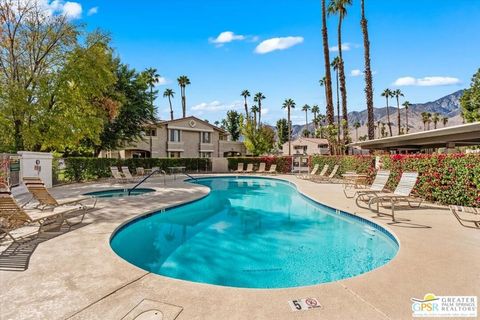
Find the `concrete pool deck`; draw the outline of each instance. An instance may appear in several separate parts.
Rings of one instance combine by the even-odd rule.
[[[410,298],[423,298],[424,294],[480,296],[480,231],[461,227],[446,208],[430,204],[426,209],[401,209],[395,212],[400,223],[392,223],[389,217],[378,218],[368,210],[358,208],[353,200],[345,197],[340,184],[320,184],[281,175],[276,177],[294,182],[302,193],[322,203],[372,220],[390,230],[400,241],[400,250],[395,258],[387,265],[356,277],[319,285],[299,288],[266,290],[223,287],[172,279],[147,272],[132,265],[117,256],[110,248],[109,241],[112,233],[120,224],[143,213],[200,198],[208,193],[208,188],[171,179],[164,188],[161,178],[157,178],[144,186],[156,188],[157,192],[134,197],[98,200],[97,208],[88,215],[85,223],[75,229],[40,243],[32,251],[30,259],[25,261],[0,254],[0,319],[132,319],[141,312],[153,309],[162,311],[164,319],[410,319],[412,314]],[[60,197],[71,196],[113,187],[107,181],[53,188],[51,192]],[[293,312],[286,301],[308,297],[318,298],[322,308],[306,311]],[[12,267],[18,267],[19,271],[5,271]]]

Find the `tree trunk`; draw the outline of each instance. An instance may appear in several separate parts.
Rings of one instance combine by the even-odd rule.
[[[247,98],[245,97],[244,97],[244,105],[246,117],[246,121],[247,120],[249,119],[249,115],[247,102]]]
[[[365,17],[364,0],[361,0],[361,24],[363,36],[364,50],[365,74],[365,90],[367,106],[367,119],[368,135],[368,139],[371,140],[375,138],[374,120],[373,99],[373,84],[371,68],[370,61],[370,45],[368,31],[368,23]]]
[[[401,120],[400,111],[399,98],[398,96],[396,97],[397,103],[397,116],[398,120],[397,118],[398,124],[398,135],[402,134],[401,133],[400,131],[401,125]]]
[[[321,7],[322,13],[322,27],[323,49],[324,53],[325,75],[326,107],[326,115],[328,124],[330,125],[334,124],[334,110],[333,103],[332,86],[330,66],[330,61],[328,39],[328,35],[326,17],[326,3],[325,5],[326,0],[322,0],[321,4],[322,8]]]
[[[340,64],[339,68],[340,88],[341,95],[342,99],[342,118],[345,122],[343,126],[343,138],[345,144],[347,142],[348,132],[348,118],[347,97],[346,82],[345,75],[341,44],[342,45],[341,31],[342,27],[342,19],[340,16],[338,27],[338,35]]]
[[[183,90],[183,118],[187,117],[186,116],[186,89],[184,85]]]
[[[308,132],[308,110],[305,111],[306,115],[306,129]],[[306,136],[309,137],[309,134]]]
[[[291,155],[291,129],[290,112],[290,107],[288,107],[288,136],[289,156]]]
[[[15,151],[20,151],[24,150],[24,145],[22,129],[22,121],[20,120],[15,120],[14,123],[14,145]]]
[[[338,140],[340,143],[340,136],[341,132],[340,123],[340,104],[339,81],[339,77],[338,70],[337,68],[336,75],[336,95],[337,113],[337,125],[338,132],[337,134]]]
[[[261,99],[259,99],[258,104],[258,124],[260,127],[261,121]]]
[[[406,106],[405,108],[406,124],[406,131],[407,135],[409,131],[408,118],[408,109]]]
[[[168,96],[170,108],[170,112],[171,120],[174,120],[173,108],[172,107],[171,97],[169,96]]]
[[[387,118],[389,130],[390,136],[393,136],[392,131],[390,117],[389,108],[388,101],[388,97],[386,98],[387,106]]]

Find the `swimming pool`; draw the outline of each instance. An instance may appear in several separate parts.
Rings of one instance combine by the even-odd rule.
[[[399,247],[394,237],[381,227],[358,217],[343,213],[317,203],[300,194],[292,184],[276,179],[245,177],[217,177],[199,179],[194,182],[211,188],[209,195],[199,200],[133,220],[119,229],[111,238],[111,246],[117,254],[134,265],[154,273],[174,278],[217,285],[250,288],[281,288],[311,285],[333,281],[359,275],[388,263],[396,254]]]
[[[146,188],[135,188],[129,195],[129,189],[114,189],[98,191],[86,193],[83,195],[88,196],[90,196],[98,198],[104,198],[121,197],[132,196],[141,195],[147,193],[154,192],[155,190],[156,189]]]

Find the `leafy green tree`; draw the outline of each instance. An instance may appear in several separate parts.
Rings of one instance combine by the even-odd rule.
[[[154,101],[158,92],[159,91],[154,91],[154,88],[157,83],[159,83],[160,76],[161,75],[157,73],[157,69],[153,68],[147,68],[146,70],[141,73],[141,76],[145,78],[144,80],[147,84],[149,86],[150,92],[150,100],[152,108],[154,108]]]
[[[462,97],[460,101],[462,110],[461,109],[463,119],[467,122],[471,122],[480,121],[480,68],[473,76],[470,88],[465,90]]]
[[[100,143],[94,145],[96,155],[102,150],[114,150],[139,140],[143,135],[145,124],[151,123],[155,121],[154,114],[154,109],[151,104],[150,95],[147,91],[149,88],[149,84],[143,76],[127,66],[118,62],[116,71],[117,79],[113,89],[112,96],[116,97],[120,103],[118,115],[113,118],[109,119],[105,122],[103,131],[100,137]]]
[[[234,110],[230,110],[229,112],[228,110],[226,117],[222,122],[223,126],[224,126],[226,131],[229,132],[232,141],[238,141],[240,137],[241,124],[243,120],[242,119],[242,115],[236,111]]]
[[[308,129],[304,129],[302,132],[302,136],[306,138],[308,138],[310,135],[310,131]]]
[[[186,86],[190,85],[191,84],[190,80],[187,76],[183,75],[179,77],[178,77],[177,81],[180,87],[181,91],[182,109],[182,113],[184,119],[186,116]]]
[[[289,132],[288,129],[288,120],[284,118],[278,120],[276,124],[277,134],[277,140],[278,148],[280,149],[284,146],[282,145],[288,141]]]
[[[173,110],[172,103],[171,99],[174,98],[175,93],[172,89],[166,88],[162,96],[168,98],[170,110],[170,116],[171,120],[174,120],[174,115]]]
[[[318,106],[319,105],[313,105],[311,109],[311,111],[313,114],[313,118],[314,128],[317,129],[318,127],[319,122],[317,118],[317,114],[318,114],[320,110]]]
[[[252,120],[248,119],[242,127],[242,133],[245,139],[244,143],[248,151],[255,156],[257,156],[270,153],[273,150],[275,141],[275,132],[270,127],[261,125],[257,128],[256,127]]]

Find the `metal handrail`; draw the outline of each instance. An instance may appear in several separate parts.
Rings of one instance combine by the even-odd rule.
[[[197,181],[198,179],[192,176],[185,172],[184,173],[185,175],[191,179]]]
[[[164,170],[158,169],[153,171],[150,174],[144,178],[132,188],[128,190],[128,195],[130,196],[132,191],[136,189],[149,178],[156,173],[162,173],[164,177],[164,186],[166,183],[166,173]]]

